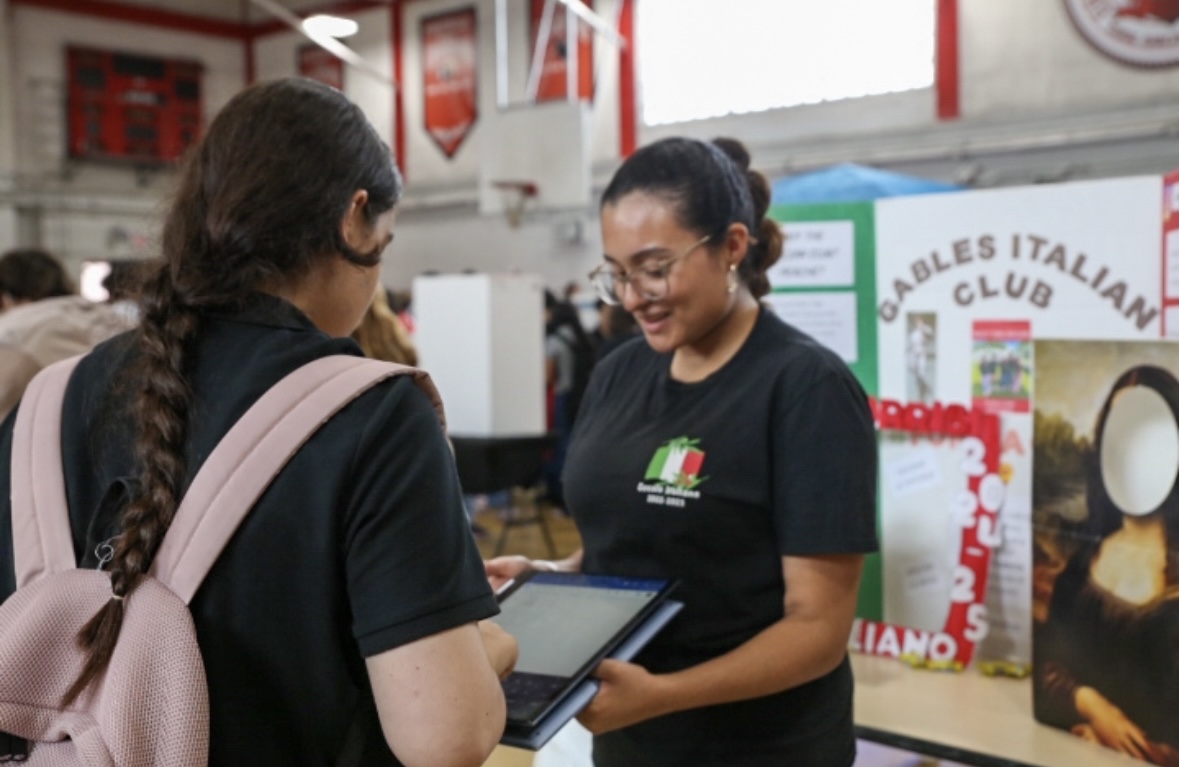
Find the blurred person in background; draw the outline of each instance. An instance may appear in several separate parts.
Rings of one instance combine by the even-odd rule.
[[[63,359],[87,352],[99,343],[133,327],[136,321],[109,304],[92,302],[74,293],[74,288],[61,261],[48,252],[40,249],[15,249],[0,255],[0,349],[4,350],[0,359],[0,418],[6,415],[19,400],[28,382],[41,368]]]
[[[361,322],[352,335],[367,357],[412,366],[418,365],[418,354],[406,328],[399,317],[391,308],[387,289],[378,283],[372,301]]]

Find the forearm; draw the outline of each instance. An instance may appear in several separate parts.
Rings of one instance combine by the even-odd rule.
[[[657,676],[662,690],[660,697],[666,705],[665,713],[755,698],[784,691],[821,677],[835,669],[846,655],[847,632],[839,633],[831,623],[783,618],[728,653],[682,671]]]
[[[502,688],[489,659],[488,651],[476,626],[471,624],[454,628],[367,659],[366,664],[386,741],[401,762],[409,767],[420,765],[435,767],[476,767],[484,762],[502,734],[507,711]]]

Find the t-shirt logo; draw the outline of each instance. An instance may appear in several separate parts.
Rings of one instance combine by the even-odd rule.
[[[646,470],[644,480],[657,482],[666,486],[684,489],[694,489],[708,478],[699,476],[706,453],[698,448],[700,440],[686,437],[677,437],[667,442],[656,451]]]

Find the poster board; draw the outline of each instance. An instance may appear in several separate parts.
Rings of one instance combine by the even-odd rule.
[[[880,398],[972,403],[979,322],[1026,322],[1030,339],[1158,339],[1160,332],[1161,177],[1152,176],[887,199],[876,203],[876,309]],[[1001,474],[1008,484],[986,606],[990,631],[979,647],[979,658],[1025,663],[1031,660],[1031,458],[1032,418],[1029,412],[1001,412]],[[882,504],[880,517],[885,582],[903,582],[903,576],[890,572],[889,551],[900,545],[918,510]],[[919,597],[901,590],[884,594],[884,620],[904,614],[908,602]]]
[[[1163,341],[1119,342],[1045,341],[1034,344],[1037,363],[1034,440],[1034,616],[1033,708],[1036,720],[1112,748],[1125,746],[1121,733],[1134,732],[1135,747],[1154,764],[1179,764],[1179,660],[1174,651],[1179,622],[1179,573],[1174,568],[1179,552],[1179,344]]]
[[[771,292],[764,300],[785,320],[824,343],[839,353],[869,395],[877,394],[877,354],[875,308],[875,235],[873,202],[772,206],[768,215],[781,224],[784,236],[783,254],[769,272]],[[873,554],[866,558],[856,615],[874,619],[882,618],[881,555]]]

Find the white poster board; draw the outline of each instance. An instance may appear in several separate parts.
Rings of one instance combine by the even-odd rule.
[[[974,325],[977,320],[1027,320],[1034,339],[1124,339],[1160,337],[1162,177],[1138,177],[1100,181],[884,199],[876,206],[876,249],[879,398],[910,401],[917,390],[931,402],[972,404]],[[978,658],[1031,662],[1031,414],[1002,414],[1002,466],[1010,485],[1000,516],[1002,542],[993,559],[987,604],[990,632],[980,646]],[[952,583],[951,572],[938,570],[949,558],[938,554],[936,547],[957,545],[952,540],[925,542],[931,547],[918,580],[912,556],[891,558],[888,553],[910,536],[922,506],[891,503],[886,493],[881,502],[885,621],[912,619],[911,602],[928,599],[932,585]],[[902,467],[903,456],[891,454],[888,442],[882,442],[881,466]]]

